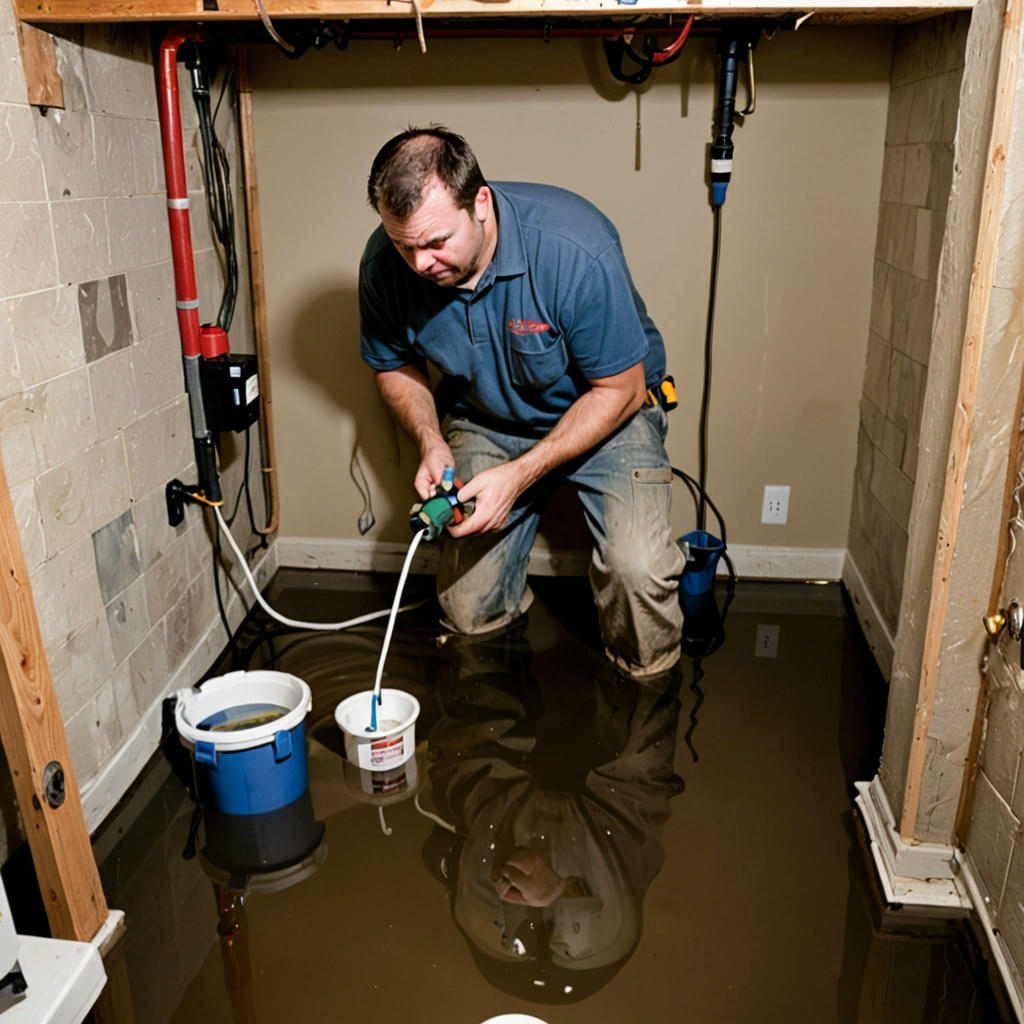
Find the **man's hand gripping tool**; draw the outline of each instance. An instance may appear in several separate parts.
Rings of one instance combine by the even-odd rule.
[[[414,532],[427,531],[427,540],[435,540],[449,523],[461,523],[465,517],[472,513],[474,506],[472,502],[463,503],[458,500],[457,492],[464,484],[454,476],[454,468],[446,467],[443,474],[441,484],[435,487],[433,496],[421,503],[414,504],[410,510],[410,526]]]

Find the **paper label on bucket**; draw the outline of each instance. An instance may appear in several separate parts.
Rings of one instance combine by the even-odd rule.
[[[371,742],[370,747],[370,762],[372,768],[392,766],[396,761],[401,761],[404,750],[404,734],[398,736]]]
[[[403,770],[398,776],[389,776],[385,779],[371,778],[371,788],[370,792],[375,795],[388,795],[394,793],[400,793],[407,789],[409,784],[406,773]]]

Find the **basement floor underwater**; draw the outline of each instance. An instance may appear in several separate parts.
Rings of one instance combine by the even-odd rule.
[[[523,1013],[549,1024],[645,1021],[971,1024],[1012,1019],[968,921],[918,921],[884,906],[852,800],[854,781],[871,779],[878,765],[887,691],[839,585],[738,582],[733,593],[717,588],[711,616],[691,615],[681,670],[648,686],[619,678],[602,656],[587,582],[577,578],[537,578],[526,623],[484,640],[447,637],[439,627],[430,577],[409,577],[403,600],[426,602],[397,620],[383,682],[419,698],[415,757],[399,769],[365,774],[346,760],[333,709],[343,697],[372,688],[387,618],[337,633],[302,632],[252,613],[209,675],[265,668],[297,675],[311,686],[314,707],[306,720],[310,789],[286,809],[249,817],[197,811],[192,761],[173,732],[93,840],[108,903],[126,913],[126,926],[95,1021],[131,1020],[124,980],[139,1024],[381,1020],[433,1024],[478,1024],[500,1014]],[[295,619],[333,622],[392,605],[396,576],[282,569],[265,592],[273,608]],[[539,891],[550,867],[576,880],[553,904],[529,906],[499,900],[490,872],[515,847]]]

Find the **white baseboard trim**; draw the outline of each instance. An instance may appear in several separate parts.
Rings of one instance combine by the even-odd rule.
[[[872,854],[887,901],[912,907],[921,911],[935,911],[947,916],[963,916],[972,908],[971,898],[959,876],[959,868],[953,847],[926,843],[914,845],[906,843],[898,833],[894,817],[877,774],[869,783],[859,782],[854,785],[858,794],[854,801],[861,813],[870,840]]]
[[[961,917],[974,912],[1004,986],[1009,1001],[1018,1021],[1024,1024],[1024,981],[1003,936],[993,925],[977,870],[969,854],[955,848],[933,844],[912,845],[904,843],[896,831],[894,818],[877,774],[870,783],[860,782],[854,784],[858,794],[854,801],[860,811],[869,837],[872,855],[886,900],[891,904],[901,904],[920,913],[940,917]],[[952,870],[952,877],[936,877],[932,872]],[[919,873],[907,876],[910,871]]]
[[[276,545],[281,566],[290,567],[392,572],[400,571],[407,551],[407,544],[322,538],[280,537]],[[750,578],[797,580],[837,580],[841,578],[846,549],[797,548],[773,546],[729,545],[728,552],[739,575]],[[535,575],[586,575],[590,562],[590,551],[535,548],[530,555],[529,572]],[[431,574],[437,571],[437,548],[430,545],[420,545],[413,560],[411,572]],[[720,561],[717,574],[726,575],[725,566]]]
[[[842,580],[847,589],[863,633],[885,679],[891,680],[895,644],[894,639],[885,622],[877,605],[852,556],[847,552],[842,571]]]
[[[298,537],[279,537],[275,546],[280,567],[359,571],[400,572],[409,546],[391,542]],[[409,571],[418,574],[435,574],[437,567],[437,547],[423,542],[417,549]]]
[[[988,910],[988,903],[978,879],[979,875],[970,854],[958,851],[957,858],[960,865],[960,874],[970,895],[981,929],[987,940],[992,956],[1005,987],[1007,996],[1018,1021],[1024,1023],[1024,979],[1015,965],[1002,933],[995,928]]]
[[[737,575],[744,578],[801,581],[813,580],[840,581],[846,550],[841,548],[798,548],[794,547],[729,544],[728,553],[734,565]],[[717,572],[719,576],[726,574],[724,566],[720,563]]]
[[[86,826],[90,834],[99,826],[128,790],[159,745],[162,730],[163,702],[167,695],[180,688],[191,686],[206,673],[226,643],[220,618],[216,616],[175,671],[171,673],[163,690],[144,712],[133,730],[113,756],[104,763],[98,773],[81,786],[80,795]],[[250,568],[262,588],[278,566],[276,545],[272,545],[259,561]],[[229,616],[233,606],[229,600]]]

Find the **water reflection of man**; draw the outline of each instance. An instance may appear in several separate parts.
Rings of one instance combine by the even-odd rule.
[[[684,785],[673,766],[678,709],[678,677],[656,689],[625,678],[607,666],[579,692],[560,690],[558,708],[546,708],[530,668],[530,650],[521,634],[489,640],[459,640],[438,692],[442,715],[429,737],[434,762],[430,772],[436,809],[453,826],[454,833],[434,832],[424,856],[446,881],[454,917],[482,973],[495,987],[538,1002],[572,1002],[601,989],[631,956],[641,938],[643,896],[665,861],[660,837],[671,799]]]

